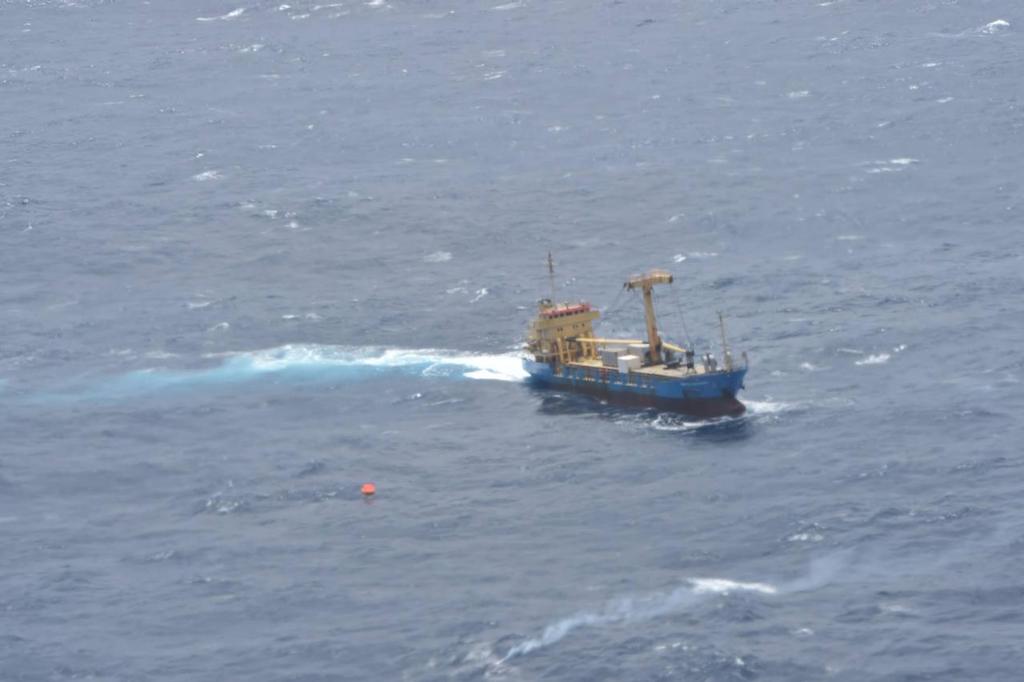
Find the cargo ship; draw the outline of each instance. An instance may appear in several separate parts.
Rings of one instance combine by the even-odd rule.
[[[741,353],[742,367],[736,364],[726,341],[724,322],[719,312],[722,347],[721,364],[709,351],[697,358],[693,348],[686,348],[662,339],[657,324],[653,302],[653,287],[674,282],[672,274],[663,270],[653,270],[645,274],[632,276],[623,285],[624,290],[641,293],[646,321],[646,339],[621,339],[596,337],[593,328],[601,313],[585,301],[558,303],[554,302],[554,264],[549,253],[548,262],[552,296],[539,301],[537,315],[529,327],[527,349],[530,357],[524,359],[524,368],[535,385],[591,395],[610,403],[647,407],[701,417],[739,416],[746,409],[736,396],[742,388],[748,365],[746,353]]]

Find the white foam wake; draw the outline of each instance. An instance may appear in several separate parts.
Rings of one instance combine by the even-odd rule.
[[[761,400],[745,399],[741,398],[742,401],[747,408],[748,413],[754,415],[762,415],[775,414],[791,410],[797,407],[795,404],[781,401]]]
[[[365,348],[309,344],[291,344],[271,349],[229,354],[227,362],[221,367],[254,374],[315,369],[379,369],[408,369],[426,376],[439,376],[461,374],[467,378],[509,381],[521,381],[528,376],[522,366],[522,356],[517,353],[495,354],[479,354],[435,349]]]
[[[356,347],[309,344],[292,344],[263,350],[223,353],[206,356],[207,361],[215,361],[211,366],[196,368],[152,368],[128,372],[93,385],[50,397],[69,399],[79,398],[120,399],[175,389],[224,386],[263,380],[270,378],[298,381],[356,381],[383,373],[405,373],[423,376],[460,377],[479,380],[504,381],[523,381],[528,375],[522,367],[522,357],[520,353],[488,354],[468,353],[448,350]]]

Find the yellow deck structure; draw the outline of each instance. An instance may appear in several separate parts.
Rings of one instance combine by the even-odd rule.
[[[665,270],[652,270],[646,274],[632,276],[623,285],[623,289],[641,292],[644,306],[647,340],[596,337],[592,327],[601,315],[586,302],[568,303],[556,303],[551,299],[540,300],[538,314],[530,326],[528,337],[528,348],[538,362],[554,362],[586,368],[607,368],[601,357],[601,351],[607,349],[624,349],[644,344],[645,353],[640,366],[632,370],[638,373],[669,378],[678,378],[706,373],[709,368],[694,363],[692,350],[664,341],[659,333],[653,303],[652,289],[657,285],[673,283],[673,276]],[[731,368],[731,358],[727,351],[725,357],[726,368]],[[549,254],[549,271],[553,278],[553,263]],[[670,360],[672,354],[679,356]]]

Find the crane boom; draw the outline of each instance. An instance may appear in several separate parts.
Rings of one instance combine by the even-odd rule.
[[[647,274],[631,276],[624,284],[624,288],[628,290],[641,290],[643,297],[649,349],[650,361],[654,364],[661,364],[661,341],[657,330],[656,319],[653,305],[652,288],[658,284],[670,284],[674,281],[672,274],[664,270],[651,270]]]

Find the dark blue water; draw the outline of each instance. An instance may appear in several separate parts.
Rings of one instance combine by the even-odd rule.
[[[49,680],[1017,680],[1024,674],[1024,556],[1022,175],[1024,153],[1023,8],[1013,1],[655,1],[191,2],[6,0],[0,14],[0,680]],[[669,267],[677,282],[656,299],[668,337],[685,338],[676,300],[699,350],[717,350],[716,310],[725,312],[733,346],[750,354],[745,417],[714,422],[622,409],[524,385],[517,362],[526,325],[545,290],[547,251],[557,258],[559,296],[610,307],[627,275],[652,267]],[[641,307],[630,301],[601,328],[602,334],[641,333]],[[367,480],[379,488],[369,503],[358,492]]]

